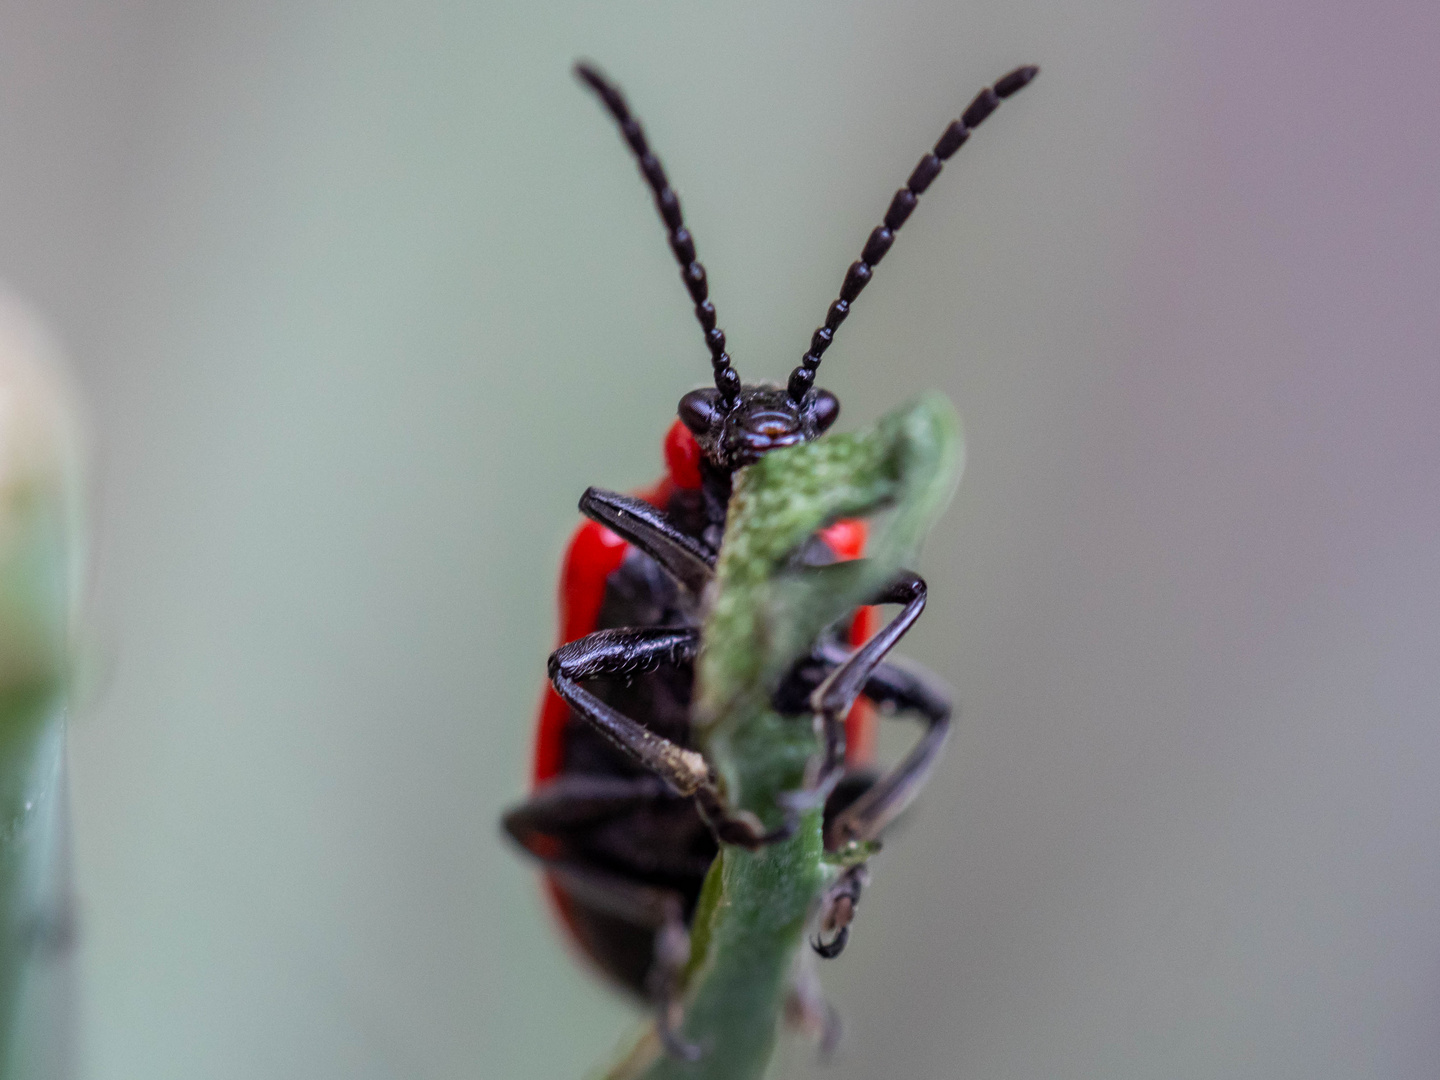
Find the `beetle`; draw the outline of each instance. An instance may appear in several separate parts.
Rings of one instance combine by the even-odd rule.
[[[591,64],[579,63],[574,71],[615,120],[653,196],[710,354],[713,384],[685,394],[664,440],[665,476],[637,497],[589,487],[578,504],[585,518],[568,544],[560,580],[560,646],[551,656],[535,742],[531,797],[503,815],[504,829],[546,868],[546,889],[567,933],[604,975],[661,1007],[661,1032],[673,1052],[687,1051],[670,1037],[679,976],[688,955],[687,927],[720,842],[756,848],[790,834],[795,816],[768,833],[752,815],[731,812],[715,775],[691,745],[690,710],[701,613],[723,534],[734,474],[772,450],[817,438],[836,421],[838,398],[814,384],[821,358],[922,194],[979,123],[1038,74],[1036,66],[1019,67],[979,93],[919,162],[845,274],[838,296],[786,384],[743,383],[733,365],[679,200],[622,92]],[[918,666],[889,664],[884,657],[918,618],[927,600],[924,579],[906,570],[872,600],[902,605],[900,613],[875,635],[871,606],[823,636],[773,692],[777,710],[801,723],[825,720],[828,768],[811,795],[824,800],[826,849],[876,842],[887,825],[910,803],[944,744],[951,712],[948,690]],[[814,950],[827,959],[842,951],[865,877],[863,863],[842,873],[824,898]],[[899,765],[880,776],[871,764],[875,708],[919,714],[926,732]],[[861,557],[866,523],[841,520],[816,535],[796,557],[813,565]]]

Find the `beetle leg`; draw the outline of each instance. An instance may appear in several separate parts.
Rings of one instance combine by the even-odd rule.
[[[699,630],[694,627],[640,627],[599,630],[561,646],[548,659],[548,674],[552,680],[561,677],[571,680],[583,680],[607,676],[630,676],[664,667],[684,668],[693,664],[699,646]]]
[[[680,893],[662,887],[636,882],[571,862],[551,862],[550,871],[571,895],[587,904],[617,917],[655,931],[652,967],[646,981],[648,990],[656,1005],[656,1030],[668,1054],[681,1060],[694,1061],[700,1057],[700,1048],[685,1041],[679,1032],[683,1017],[683,976],[690,957],[690,938],[684,922],[684,904]]]
[[[709,768],[703,756],[657,734],[579,685],[578,680],[613,675],[627,675],[655,669],[665,662],[678,667],[692,662],[698,645],[698,630],[691,628],[636,628],[598,631],[561,647],[550,656],[547,668],[555,690],[577,714],[622,751],[662,779],[678,794],[691,797],[709,779]]]
[[[800,807],[781,802],[783,817],[781,824],[768,832],[758,817],[749,811],[734,811],[729,808],[719,790],[712,772],[709,779],[695,794],[696,804],[701,816],[719,842],[740,846],[752,851],[767,845],[788,840],[798,831],[801,815]]]
[[[659,509],[640,499],[592,487],[585,490],[578,507],[582,513],[607,527],[652,558],[693,595],[698,597],[712,578],[716,555],[701,541],[675,527]]]
[[[697,886],[713,860],[714,850],[695,845],[704,826],[695,820],[690,801],[677,797],[659,777],[644,775],[626,777],[565,772],[537,789],[527,801],[509,809],[501,820],[505,832],[531,855],[546,862],[599,859],[629,877],[670,879],[695,878]],[[663,818],[673,822],[670,835],[676,838],[674,846],[656,842],[653,829],[638,833],[611,825],[637,813],[651,823]]]
[[[919,714],[926,724],[925,732],[905,758],[842,811],[827,825],[826,849],[835,850],[852,841],[874,841],[911,804],[927,780],[942,752],[948,736],[952,709],[948,691],[936,676],[915,665],[884,664],[877,667],[865,684],[864,694],[876,703]]]
[[[657,1032],[668,1054],[680,1060],[693,1062],[700,1058],[702,1048],[685,1040],[681,1032],[684,1016],[684,974],[690,958],[691,946],[689,934],[684,924],[679,899],[672,895],[671,902],[667,904],[664,921],[656,934],[654,951],[655,959],[648,981],[657,1006]]]
[[[812,949],[823,959],[833,959],[843,951],[849,935],[849,924],[853,919],[864,885],[868,883],[868,872],[864,864],[857,864],[846,869],[824,893],[821,901],[818,933],[811,941]]]
[[[803,952],[797,956],[794,980],[785,1002],[785,1019],[790,1026],[806,1034],[818,1043],[819,1055],[822,1065],[830,1062],[843,1034],[843,1024],[837,1009],[825,998],[813,959],[808,953]]]
[[[782,825],[768,832],[756,816],[747,812],[732,812],[726,805],[704,756],[659,735],[579,685],[577,680],[651,670],[666,662],[677,666],[692,663],[698,646],[698,631],[694,628],[641,628],[601,630],[563,646],[550,656],[549,671],[554,688],[576,713],[623,752],[659,777],[678,794],[695,799],[698,810],[719,841],[753,849],[791,837],[798,826],[799,812],[787,807]]]
[[[660,798],[670,797],[667,787],[656,777],[619,777],[579,774],[563,774],[538,790],[527,801],[508,810],[502,818],[502,826],[511,837],[528,851],[542,858],[556,835],[597,824]]]
[[[883,681],[875,679],[885,657],[916,621],[925,607],[927,590],[923,579],[910,571],[901,571],[873,602],[904,604],[900,613],[858,649],[847,655],[810,695],[811,710],[820,718],[826,748],[814,787],[823,799],[844,773],[844,719],[858,696],[877,681],[877,699],[884,701]],[[927,732],[908,757],[860,800],[870,807],[877,805],[876,791],[880,791],[879,802],[885,812],[864,830],[856,831],[855,807],[847,808],[832,825],[827,836],[827,848],[832,840],[871,839],[911,801],[933,766],[947,737],[950,709],[944,695],[937,692],[924,697]],[[895,672],[901,670],[887,666],[886,673]]]

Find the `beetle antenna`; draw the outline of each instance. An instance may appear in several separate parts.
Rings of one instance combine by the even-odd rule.
[[[797,404],[812,386],[824,352],[832,342],[836,330],[848,315],[851,305],[872,277],[873,271],[893,243],[896,234],[915,207],[919,197],[940,173],[943,164],[965,143],[971,132],[997,108],[1002,100],[1011,96],[1027,85],[1040,70],[1035,66],[1025,66],[1016,69],[979,93],[959,118],[951,122],[931,151],[922,158],[903,187],[894,196],[881,225],[872,231],[858,260],[848,268],[837,300],[830,307],[823,326],[814,333],[809,350],[789,377],[787,393]]]
[[[725,349],[725,334],[716,325],[716,309],[709,299],[705,268],[697,259],[694,241],[683,221],[679,198],[670,185],[660,161],[650,149],[640,121],[632,115],[622,92],[595,67],[585,62],[575,64],[575,73],[598,97],[619,126],[622,135],[636,158],[641,173],[653,192],[658,212],[667,230],[670,247],[681,269],[681,277],[695,305],[695,314],[701,325],[711,356],[715,385],[727,403],[732,404],[738,399],[741,383]]]

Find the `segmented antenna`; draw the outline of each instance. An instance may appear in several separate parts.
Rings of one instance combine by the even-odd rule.
[[[1012,71],[989,88],[982,90],[959,118],[951,123],[934,146],[917,164],[905,187],[896,192],[881,226],[872,231],[858,260],[848,268],[837,300],[830,307],[823,326],[814,333],[809,350],[789,377],[787,395],[797,404],[814,383],[816,370],[837,329],[847,316],[853,302],[870,280],[874,269],[892,245],[895,235],[914,209],[918,199],[940,173],[942,166],[967,140],[971,132],[995,110],[1003,99],[1010,97],[1029,83],[1040,70],[1035,66],[1025,66]]]
[[[715,384],[726,402],[732,404],[738,400],[741,382],[725,350],[725,334],[716,326],[716,309],[709,299],[705,268],[697,259],[693,237],[684,225],[679,198],[670,185],[658,157],[650,150],[641,123],[631,113],[622,92],[595,67],[583,62],[575,64],[575,73],[600,99],[620,128],[622,135],[636,158],[641,173],[653,192],[657,209],[666,228],[671,249],[681,269],[681,277],[695,305],[695,314],[702,327],[706,344],[710,352]]]

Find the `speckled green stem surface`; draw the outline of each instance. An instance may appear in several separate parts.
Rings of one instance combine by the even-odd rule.
[[[698,664],[695,720],[700,747],[720,775],[729,801],[773,826],[782,819],[777,797],[803,788],[806,765],[820,750],[814,726],[775,715],[770,698],[780,678],[829,626],[861,605],[903,564],[912,564],[924,535],[948,500],[959,478],[962,450],[958,419],[944,396],[928,394],[882,418],[874,427],[773,452],[739,474],[707,609]],[[703,1051],[697,1062],[685,1062],[662,1055],[653,1029],[646,1031],[607,1075],[612,1080],[749,1080],[763,1075],[775,1047],[780,1017],[806,927],[820,893],[852,852],[828,855],[822,850],[820,810],[807,811],[794,838],[752,852],[726,845],[711,868],[693,924],[683,1037]],[[794,554],[815,531],[842,517],[877,517],[866,560],[820,568],[795,566]]]

